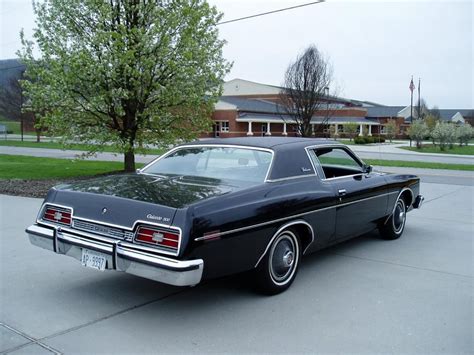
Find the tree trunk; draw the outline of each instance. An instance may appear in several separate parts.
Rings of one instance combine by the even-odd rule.
[[[135,167],[135,156],[133,151],[129,151],[124,153],[124,170],[127,172],[134,172],[136,168]]]

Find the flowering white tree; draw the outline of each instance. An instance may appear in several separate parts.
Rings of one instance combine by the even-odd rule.
[[[74,139],[91,144],[91,153],[101,149],[101,144],[112,144],[124,153],[124,165],[126,172],[135,170],[135,152],[139,152],[148,144],[168,145],[179,139],[189,140],[210,127],[210,115],[220,93],[224,76],[231,67],[222,56],[223,41],[219,39],[217,27],[221,14],[204,0],[159,0],[153,1],[131,0],[48,0],[34,3],[36,22],[33,41],[29,41],[21,34],[23,48],[19,55],[27,67],[26,76],[32,79],[23,83],[29,101],[28,106],[40,116],[42,124],[48,128],[48,132],[62,137],[64,142]],[[35,44],[41,56],[35,59]]]
[[[416,142],[416,146],[419,150],[420,149],[422,145],[422,141],[429,135],[429,131],[428,127],[424,121],[422,120],[415,120],[410,126],[408,130],[408,135],[409,133],[410,138]]]
[[[439,146],[442,151],[444,151],[448,145],[451,149],[458,138],[457,131],[457,126],[454,124],[446,122],[438,122],[434,129],[432,130],[431,135],[432,137]]]

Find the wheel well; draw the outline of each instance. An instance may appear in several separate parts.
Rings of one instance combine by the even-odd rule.
[[[413,194],[411,191],[411,190],[408,189],[404,191],[403,192],[400,197],[402,198],[405,204],[407,210],[410,206],[411,206],[414,201]]]
[[[291,229],[295,231],[300,240],[302,248],[302,253],[304,253],[307,247],[313,242],[314,238],[313,231],[310,227],[311,226],[304,224],[306,223],[297,223],[288,228]]]

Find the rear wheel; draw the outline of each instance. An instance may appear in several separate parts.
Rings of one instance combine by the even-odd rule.
[[[295,279],[299,263],[301,257],[300,252],[301,248],[299,240],[294,231],[289,229],[280,232],[271,244],[266,254],[259,264],[256,270],[256,285],[259,290],[266,294],[277,294],[287,289]]]
[[[403,233],[406,221],[406,206],[404,200],[400,197],[397,201],[393,214],[389,218],[384,225],[380,228],[380,232],[381,236],[385,239],[390,240],[398,239]]]

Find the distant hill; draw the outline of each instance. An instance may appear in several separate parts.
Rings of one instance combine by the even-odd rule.
[[[21,72],[25,70],[25,65],[21,63],[19,59],[7,59],[3,60],[0,60],[0,86],[3,87],[8,83],[11,78],[20,78]]]
[[[3,94],[4,90],[3,89],[7,87],[12,79],[17,79],[17,80],[21,77],[21,73],[25,70],[25,65],[22,64],[19,59],[7,59],[5,60],[0,60],[0,99],[4,100]],[[19,119],[15,115],[11,115],[6,111],[0,108],[0,116],[10,119],[15,120]]]

